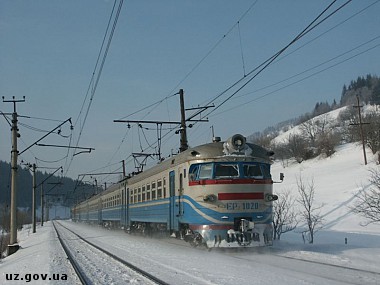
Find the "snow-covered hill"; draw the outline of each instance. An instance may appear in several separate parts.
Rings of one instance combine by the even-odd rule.
[[[285,166],[280,161],[276,161],[272,167],[273,176],[276,181],[282,171],[285,175],[285,179],[283,183],[274,185],[275,192],[280,193],[289,190],[293,195],[298,196],[297,185],[297,180],[301,177],[303,181],[306,185],[314,181],[316,197],[315,196],[316,205],[322,205],[321,214],[323,217],[323,230],[330,230],[348,232],[373,233],[380,234],[380,224],[376,225],[374,224],[364,227],[362,226],[364,219],[351,212],[350,207],[354,206],[355,194],[359,191],[366,191],[370,186],[370,169],[379,169],[380,166],[376,163],[377,159],[368,148],[366,152],[368,161],[367,165],[364,164],[362,144],[351,143],[342,145],[336,148],[336,152],[330,158],[319,157],[299,163],[292,161]],[[298,125],[281,134],[273,140],[279,144],[284,142],[289,135],[301,132]],[[345,107],[320,116],[327,116],[331,126],[335,122],[339,114]],[[367,106],[364,111],[372,111],[373,107]]]

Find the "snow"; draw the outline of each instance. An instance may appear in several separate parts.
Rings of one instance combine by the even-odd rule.
[[[67,226],[80,232],[80,234],[116,253],[127,257],[129,261],[148,270],[151,274],[156,275],[171,284],[345,284],[380,284],[380,268],[378,259],[380,255],[380,224],[373,224],[363,227],[364,219],[352,213],[350,209],[354,204],[354,194],[369,187],[370,170],[379,167],[376,163],[376,157],[367,151],[368,165],[364,165],[362,147],[356,144],[347,144],[338,148],[337,152],[330,158],[318,158],[300,163],[291,162],[284,168],[280,161],[274,164],[272,170],[274,179],[278,178],[281,171],[285,174],[285,181],[274,185],[275,194],[289,190],[292,194],[297,195],[297,181],[301,176],[306,185],[313,180],[316,188],[316,204],[322,205],[323,227],[316,233],[314,244],[305,244],[300,233],[305,225],[301,225],[293,232],[283,234],[280,241],[275,241],[274,246],[248,250],[244,249],[234,250],[216,250],[208,251],[192,248],[182,241],[169,238],[159,239],[143,238],[139,236],[129,235],[120,230],[111,230],[69,221],[61,221]],[[20,250],[0,261],[0,284],[79,284],[59,244],[51,222],[46,222],[43,227],[37,226],[37,233],[33,234],[30,228],[24,228],[18,235]],[[33,280],[28,283],[24,274],[46,274],[50,277],[54,274],[67,275],[68,281],[40,280]],[[6,275],[12,274],[19,274],[24,280],[14,281],[6,280]],[[356,271],[344,269],[336,266],[342,266],[356,269]],[[337,267],[326,266],[326,262]],[[360,271],[378,272],[377,274]]]

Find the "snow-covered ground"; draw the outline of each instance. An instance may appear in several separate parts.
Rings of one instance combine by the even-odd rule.
[[[368,165],[364,165],[361,145],[348,144],[338,148],[337,152],[331,157],[327,159],[318,158],[300,163],[292,162],[285,167],[279,162],[273,165],[273,177],[278,178],[281,171],[286,175],[283,183],[274,185],[276,194],[288,190],[297,195],[297,180],[300,176],[306,184],[314,180],[317,204],[322,205],[323,227],[315,234],[315,244],[305,244],[300,233],[303,227],[302,222],[294,232],[283,234],[280,241],[276,241],[273,247],[249,250],[227,251],[207,251],[191,248],[181,242],[168,239],[154,240],[128,235],[121,231],[110,231],[102,228],[66,221],[65,225],[77,230],[94,241],[115,250],[154,272],[158,270],[163,277],[171,276],[171,284],[271,284],[275,283],[280,284],[380,284],[380,224],[374,224],[364,227],[360,224],[366,220],[350,212],[350,206],[354,205],[354,196],[358,191],[369,188],[370,169],[379,168],[373,155],[367,151]],[[0,284],[76,284],[77,281],[60,247],[50,222],[41,227],[37,226],[37,234],[32,234],[30,229],[25,229],[18,233],[21,248],[18,252],[0,261]],[[353,271],[338,267],[325,266],[324,263],[358,269]],[[68,280],[53,281],[53,276],[61,278],[66,274]],[[8,280],[11,275],[15,278],[17,273],[20,280]],[[296,260],[291,258],[307,260],[317,263]],[[47,276],[47,280],[42,280],[43,273]],[[377,272],[377,274],[365,272],[360,270]]]

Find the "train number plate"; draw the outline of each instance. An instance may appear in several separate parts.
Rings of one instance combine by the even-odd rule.
[[[257,210],[259,207],[259,203],[257,202],[229,202],[231,203],[226,203],[226,209],[229,210]]]

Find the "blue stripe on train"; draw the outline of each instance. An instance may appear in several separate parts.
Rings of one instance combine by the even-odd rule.
[[[174,215],[179,215],[179,222],[193,224],[213,224],[216,222],[226,222],[233,223],[235,218],[243,217],[252,219],[252,221],[266,223],[270,222],[271,213],[271,209],[269,206],[265,212],[253,212],[249,213],[243,212],[232,213],[234,212],[225,213],[213,210],[203,206],[188,196],[181,196],[181,198],[177,198],[176,206],[174,206]],[[158,223],[169,223],[169,218],[170,208],[169,199],[157,200],[130,205],[129,211],[130,219],[132,221],[136,221]],[[120,221],[122,216],[122,206],[118,206],[112,208],[102,209],[101,216],[103,221],[107,220]],[[90,211],[88,217],[82,213],[81,218],[96,221],[99,219],[99,215],[98,211]]]

